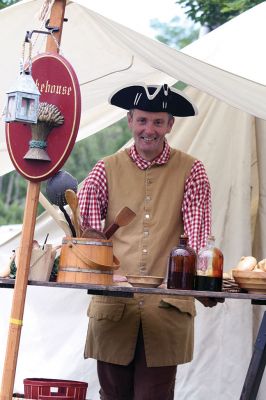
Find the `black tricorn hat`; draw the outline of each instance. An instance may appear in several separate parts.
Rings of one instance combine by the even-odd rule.
[[[128,110],[137,108],[144,111],[153,112],[166,112],[174,116],[182,117],[193,116],[197,114],[197,108],[182,92],[165,84],[161,85],[153,85],[138,84],[134,85],[129,85],[116,90],[109,98],[109,103],[118,107]]]

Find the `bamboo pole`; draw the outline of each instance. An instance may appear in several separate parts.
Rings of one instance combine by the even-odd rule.
[[[11,400],[13,396],[13,392],[20,341],[21,331],[23,323],[23,318],[30,264],[31,255],[37,212],[41,183],[37,182],[28,182],[22,231],[19,249],[17,271],[12,303],[11,314],[9,324],[9,329],[2,380],[0,396],[0,400]],[[59,32],[54,32],[54,38],[48,37],[46,45],[46,51],[54,53],[58,52],[61,39],[65,8],[66,4],[66,0],[54,0],[51,12],[49,24],[60,28]]]

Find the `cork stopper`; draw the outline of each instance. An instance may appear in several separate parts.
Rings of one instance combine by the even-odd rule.
[[[179,240],[179,244],[182,245],[187,245],[188,241],[188,236],[185,234],[181,234]]]

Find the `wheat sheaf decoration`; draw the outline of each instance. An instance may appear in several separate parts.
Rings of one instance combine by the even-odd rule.
[[[52,104],[50,104],[46,102],[40,102],[38,110],[38,122],[43,122],[54,127],[62,125],[64,122],[64,117],[56,106]]]
[[[39,102],[37,124],[31,124],[31,128],[32,138],[29,142],[29,149],[23,159],[36,160],[47,161],[51,161],[51,160],[46,150],[47,144],[47,138],[51,130],[55,127],[61,126],[64,122],[64,117],[61,113],[57,106],[50,104],[46,102]]]

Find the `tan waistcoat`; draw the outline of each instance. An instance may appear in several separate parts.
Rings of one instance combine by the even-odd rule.
[[[116,234],[112,239],[115,253],[122,264],[118,273],[122,275],[126,274],[155,275],[159,276],[166,271],[167,259],[171,249],[178,243],[178,239],[183,230],[183,223],[181,210],[185,183],[195,159],[179,151],[172,149],[169,162],[160,166],[154,166],[145,170],[140,170],[130,158],[126,150],[104,159],[107,177],[109,203],[106,221],[107,226],[113,221],[117,213],[122,207],[127,206],[136,213],[136,217],[129,225],[118,230]]]
[[[183,232],[183,224],[181,211],[185,182],[190,173],[191,168],[195,160],[190,156],[177,150],[171,149],[171,154],[168,163],[160,166],[153,166],[146,170],[140,170],[130,158],[126,150],[104,159],[108,185],[108,211],[106,221],[107,226],[113,221],[117,213],[122,207],[127,206],[136,212],[136,217],[128,226],[120,228],[112,238],[115,254],[120,261],[121,266],[117,273],[121,275],[132,274],[166,276],[167,260],[171,249],[177,244],[179,235]],[[154,295],[141,295],[137,294],[131,299],[98,296],[94,297],[89,307],[88,314],[90,318],[89,327],[85,351],[85,357],[91,357],[104,361],[123,365],[127,365],[133,358],[140,320],[142,324],[147,366],[160,366],[181,364],[190,361],[193,355],[194,321],[195,309],[193,299],[188,297],[177,297]]]

